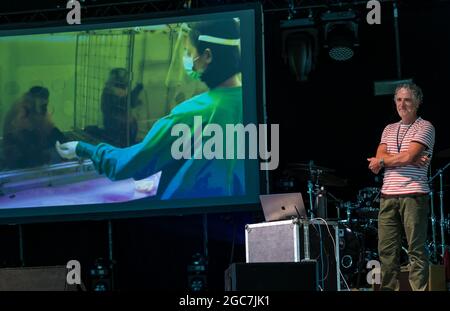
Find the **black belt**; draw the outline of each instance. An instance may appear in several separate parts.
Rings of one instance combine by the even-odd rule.
[[[428,193],[412,193],[410,194],[401,194],[395,195],[381,194],[381,198],[387,199],[396,198],[418,198],[424,196],[428,196]]]

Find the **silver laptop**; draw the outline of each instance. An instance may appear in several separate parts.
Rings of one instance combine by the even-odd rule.
[[[283,194],[278,194],[260,195],[260,199],[266,222],[284,220],[294,218],[298,218],[307,219],[307,215],[303,199],[301,193],[281,193]]]

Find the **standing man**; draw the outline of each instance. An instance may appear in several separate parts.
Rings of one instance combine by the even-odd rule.
[[[401,240],[403,226],[408,244],[409,266],[409,281],[413,290],[426,290],[428,280],[428,254],[425,247],[427,236],[428,214],[429,204],[428,197],[429,189],[427,173],[434,146],[435,130],[431,123],[417,116],[417,111],[422,102],[423,95],[421,89],[413,83],[399,85],[396,89],[394,97],[396,108],[401,120],[385,127],[377,150],[376,157],[368,158],[370,170],[377,175],[383,167],[385,171],[381,195],[380,208],[378,220],[378,247],[381,264],[381,290],[399,290],[399,284]]]

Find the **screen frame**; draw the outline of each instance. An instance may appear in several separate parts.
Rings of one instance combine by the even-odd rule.
[[[261,161],[257,159],[258,170],[259,192],[256,197],[240,203],[233,203],[217,204],[218,198],[196,198],[202,201],[201,206],[194,206],[184,203],[186,199],[179,199],[170,207],[145,207],[147,199],[117,203],[106,203],[43,207],[17,208],[0,209],[0,224],[15,224],[64,221],[104,220],[149,217],[149,216],[188,215],[195,214],[252,211],[260,210],[259,194],[269,194],[269,171],[259,169]],[[252,10],[254,19],[255,74],[256,118],[258,124],[267,123],[265,87],[264,40],[264,25],[262,4],[258,3],[241,4],[167,12],[158,12],[139,15],[82,20],[81,25],[48,25],[32,27],[32,25],[22,25],[18,28],[4,30],[4,27],[0,28],[0,36],[9,36],[82,31],[96,29],[132,27],[150,20],[193,16],[216,13],[231,13],[235,11]],[[95,208],[100,211],[92,212]],[[211,204],[206,204],[211,200]]]

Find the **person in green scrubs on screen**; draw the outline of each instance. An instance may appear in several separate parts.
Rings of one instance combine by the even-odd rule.
[[[167,115],[156,122],[141,142],[126,148],[119,148],[103,143],[95,146],[81,141],[74,141],[63,144],[56,143],[56,148],[61,157],[66,159],[85,158],[91,159],[96,170],[112,180],[120,180],[130,178],[137,180],[143,179],[162,170],[157,196],[162,199],[228,196],[245,194],[244,169],[244,159],[228,158],[223,151],[223,157],[210,159],[199,153],[198,144],[204,144],[198,140],[198,131],[204,129],[207,124],[218,124],[225,134],[226,124],[243,124],[242,86],[240,77],[241,67],[239,22],[234,19],[222,19],[190,24],[183,61],[187,74],[195,79],[199,79],[207,85],[209,90],[179,104]],[[171,129],[178,124],[185,124],[190,128],[189,141],[191,156],[175,159],[172,150],[174,142],[178,139],[177,130],[174,136]],[[222,138],[222,145],[225,149],[225,137]]]

